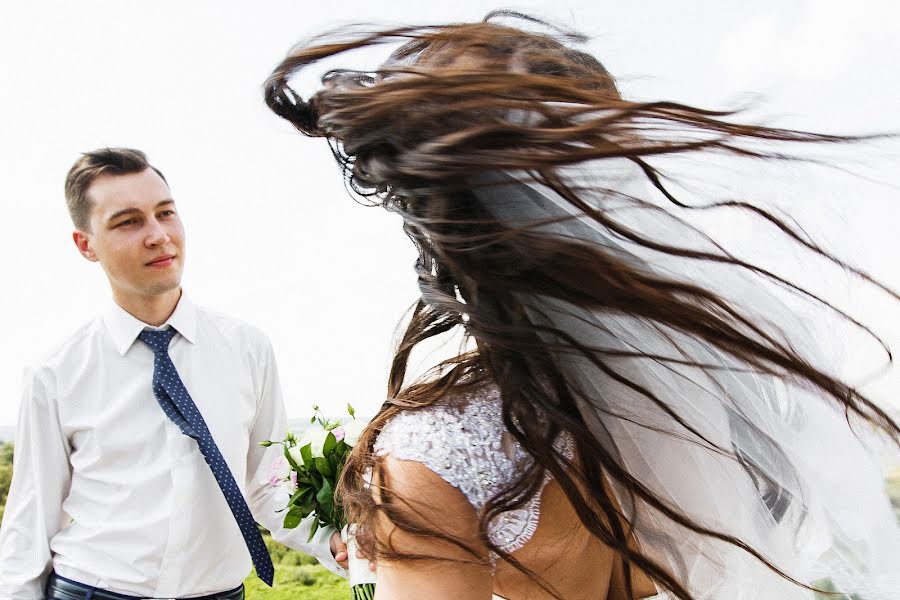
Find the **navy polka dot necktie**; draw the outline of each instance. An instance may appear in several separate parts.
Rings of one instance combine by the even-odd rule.
[[[249,550],[256,572],[260,579],[271,586],[273,581],[274,569],[264,541],[236,482],[220,451],[212,437],[202,416],[186,389],[168,353],[168,346],[176,332],[171,328],[163,330],[144,330],[138,336],[154,353],[153,391],[165,414],[179,427],[184,434],[196,440],[202,454],[209,466],[233,514]]]

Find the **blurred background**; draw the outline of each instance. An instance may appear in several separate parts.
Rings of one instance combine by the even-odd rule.
[[[222,1],[155,2],[79,1],[4,3],[0,7],[0,58],[4,93],[0,97],[0,239],[5,243],[0,308],[4,323],[0,357],[0,439],[10,439],[17,418],[22,368],[40,358],[110,301],[101,268],[76,254],[62,192],[65,173],[80,152],[108,145],[142,148],[167,177],[187,228],[188,244],[185,290],[198,302],[248,320],[268,333],[276,349],[289,416],[299,419],[318,403],[326,413],[342,414],[346,401],[368,416],[382,403],[396,325],[417,294],[413,252],[394,216],[355,204],[348,196],[324,140],[303,138],[266,110],[260,84],[295,42],[350,21],[389,24],[478,20],[498,4],[471,0],[435,4],[409,0],[317,3],[281,0],[254,4]],[[750,107],[749,116],[768,124],[840,133],[900,132],[900,5],[888,0],[760,0],[749,3],[711,3],[699,0],[624,2],[560,2],[521,2],[510,6],[591,35],[588,46],[618,79],[625,96],[640,99],[670,99],[711,108]],[[770,178],[749,171],[733,177],[734,189],[755,198],[794,188],[798,217],[816,238],[900,289],[900,152],[897,141],[856,147],[839,158],[842,170],[808,172],[797,166]],[[900,349],[900,311],[884,295],[853,284],[841,300]],[[900,404],[900,378],[896,369],[873,378],[868,389],[895,412]],[[354,66],[374,68],[386,55],[387,49],[357,53]],[[848,359],[882,365],[885,357],[869,346]],[[321,71],[300,77],[297,89],[308,95]],[[837,281],[819,277],[818,286],[840,288],[848,279],[839,275]],[[725,233],[754,241],[754,234],[736,226]]]

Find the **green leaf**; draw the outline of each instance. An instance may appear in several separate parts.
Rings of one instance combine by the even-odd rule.
[[[302,506],[304,498],[311,499],[315,493],[315,489],[309,486],[302,486],[304,487],[299,487],[291,497],[289,501],[289,505]]]
[[[355,411],[351,404],[347,402],[347,410],[350,416],[355,419]]]
[[[334,452],[340,456],[344,457],[343,456],[347,451],[350,447],[342,440],[338,441],[335,447]]]
[[[327,457],[335,448],[337,444],[337,441],[333,433],[334,432],[329,431],[327,435],[323,444],[323,455]]]
[[[313,521],[312,525],[310,529],[310,533],[307,542],[311,542],[318,528],[319,524],[318,519],[313,519]]]
[[[334,493],[331,485],[327,479],[325,479],[321,488],[316,495],[316,498],[319,504],[320,510],[330,517],[334,507],[334,501],[333,497]]]
[[[301,447],[300,452],[305,466],[307,470],[312,471],[314,465],[311,450],[311,444],[308,443]]]
[[[336,473],[339,469],[343,461],[339,455],[333,453],[327,457],[330,465],[332,472]],[[337,478],[335,475],[335,481]]]
[[[316,419],[315,414],[310,420],[310,424],[314,423]]]
[[[283,453],[290,466],[292,470],[299,471],[301,467],[295,462],[294,458],[290,454],[288,446],[284,444],[283,449]]]
[[[301,508],[295,506],[290,509],[286,515],[284,519],[284,527],[288,529],[292,529],[297,527],[300,523],[303,517],[303,512]]]
[[[313,469],[308,472],[313,482],[311,486],[317,490],[321,488],[321,484],[323,477],[321,473],[317,469]]]
[[[303,498],[300,506],[302,509],[304,515],[308,515],[313,512],[316,508],[316,504],[315,493]]]
[[[322,457],[315,457],[315,466],[319,473],[324,477],[329,477],[333,476],[334,472],[329,462],[326,458]]]

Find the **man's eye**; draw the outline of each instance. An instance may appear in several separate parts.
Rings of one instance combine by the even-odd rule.
[[[115,226],[116,228],[130,225],[136,222],[134,219],[127,219],[127,220],[120,222]]]
[[[160,216],[164,217],[168,217],[174,215],[176,211],[170,210],[165,210],[160,213]]]

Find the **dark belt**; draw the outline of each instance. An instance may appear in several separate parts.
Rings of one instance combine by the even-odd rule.
[[[88,585],[51,573],[48,579],[45,596],[47,600],[152,600],[143,597],[121,594]],[[241,585],[229,591],[203,596],[192,597],[188,600],[244,600],[244,587],[242,583]],[[179,600],[177,599],[165,599],[169,600]]]

